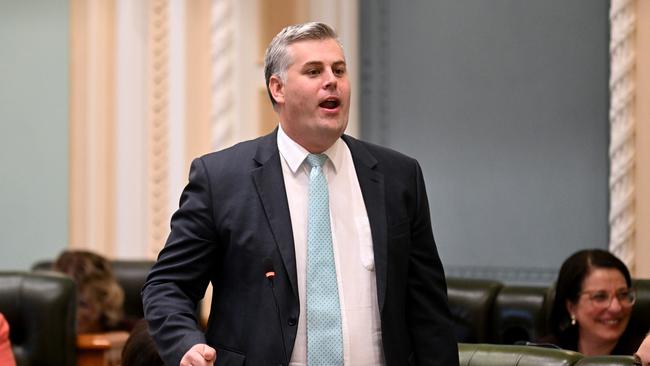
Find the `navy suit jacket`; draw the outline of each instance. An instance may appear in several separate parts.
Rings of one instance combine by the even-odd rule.
[[[216,365],[271,365],[286,364],[284,352],[290,359],[297,331],[299,304],[293,234],[275,131],[270,134],[194,160],[190,170],[189,182],[181,196],[179,208],[171,218],[171,233],[148,277],[143,289],[145,316],[163,359],[168,365],[178,365],[184,353],[194,344],[205,343],[217,349]],[[432,233],[428,204],[421,169],[415,160],[392,150],[343,136],[351,152],[369,220],[374,250],[377,292],[386,365],[458,365],[458,351],[450,320],[444,274]],[[199,329],[194,311],[209,282],[214,285],[207,331]],[[270,258],[276,273],[273,292],[265,275],[265,258]]]

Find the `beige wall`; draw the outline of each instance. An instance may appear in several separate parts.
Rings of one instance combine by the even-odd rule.
[[[115,199],[114,190],[114,151],[115,131],[113,122],[115,113],[115,90],[114,65],[115,47],[114,28],[115,1],[95,1],[73,0],[70,4],[70,90],[69,104],[70,112],[69,135],[70,143],[69,202],[69,246],[73,248],[82,248],[96,251],[109,256],[113,254],[114,222],[113,212]]]

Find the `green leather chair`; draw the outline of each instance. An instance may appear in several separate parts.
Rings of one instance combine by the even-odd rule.
[[[64,366],[74,366],[76,362],[75,340],[76,336],[75,322],[76,302],[76,292],[74,283],[70,278],[57,274],[43,274],[24,272],[0,272],[0,310],[4,315],[10,327],[10,338],[16,360],[18,366],[47,366],[51,365]]]
[[[633,287],[635,287],[637,292],[637,300],[634,306],[631,317],[630,322],[642,332],[646,332],[650,331],[650,279],[633,279]]]
[[[453,323],[453,329],[458,342],[477,343],[485,343],[490,342],[490,330],[492,326],[492,308],[496,297],[503,285],[499,282],[494,280],[448,278],[447,281],[449,304]]]
[[[534,342],[547,333],[547,328],[550,305],[549,300],[549,288],[542,286],[509,285],[503,287],[496,298],[494,306],[492,334],[489,343],[506,344],[514,344],[518,342]]]
[[[117,281],[123,289],[125,294],[124,305],[124,311],[126,316],[135,319],[144,318],[142,299],[140,294],[147,275],[155,262],[152,260],[113,260],[112,263],[114,274]]]
[[[573,365],[581,359],[582,355],[576,352],[550,348],[546,348],[530,346],[505,345],[485,344],[467,344],[459,343],[459,350],[460,366],[569,366]]]
[[[561,366],[631,366],[638,365],[632,356],[594,356],[586,357],[581,354],[576,352],[551,348],[546,348],[531,346],[485,344],[473,344],[459,343],[459,352],[460,366]]]

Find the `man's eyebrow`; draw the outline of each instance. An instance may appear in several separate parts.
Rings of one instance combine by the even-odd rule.
[[[303,68],[307,67],[318,66],[322,66],[323,64],[323,62],[319,61],[308,61],[302,65]]]
[[[308,61],[302,65],[303,68],[308,67],[318,66],[322,66],[325,64],[321,61]],[[345,60],[338,60],[340,61],[336,61],[331,65],[335,66],[346,65],[346,64]]]

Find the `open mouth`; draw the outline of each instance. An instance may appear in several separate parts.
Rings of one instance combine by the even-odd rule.
[[[597,322],[607,327],[620,327],[623,322],[623,320],[621,319],[598,319]]]
[[[601,320],[600,322],[607,325],[616,325],[620,323],[621,321],[622,320],[614,319],[610,319],[608,320]]]
[[[328,98],[325,100],[318,104],[322,108],[328,109],[331,110],[338,108],[340,104],[340,100],[337,98]]]

